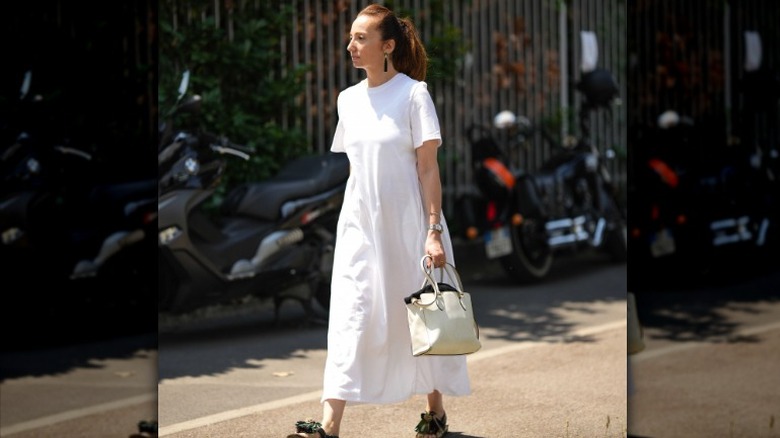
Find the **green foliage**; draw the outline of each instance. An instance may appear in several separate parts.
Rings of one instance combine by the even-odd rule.
[[[464,44],[461,29],[450,25],[446,25],[441,32],[432,36],[428,45],[429,59],[428,80],[437,80],[445,82],[450,82],[459,77],[460,61],[469,48]]]
[[[244,181],[261,180],[271,176],[284,162],[308,152],[308,143],[305,130],[296,125],[294,115],[301,111],[296,102],[304,89],[304,75],[310,67],[305,65],[289,66],[282,50],[281,36],[291,34],[292,6],[271,2],[261,2],[254,6],[233,11],[231,27],[226,24],[228,11],[221,11],[219,26],[215,21],[212,2],[183,5],[174,1],[167,1],[160,5],[159,63],[160,67],[159,90],[161,114],[165,114],[175,103],[182,72],[188,69],[191,73],[188,95],[199,94],[202,99],[202,110],[197,122],[200,128],[214,134],[226,136],[232,142],[253,148],[254,154],[249,162],[227,157],[228,165],[222,189]],[[232,40],[227,29],[233,28]],[[285,125],[286,115],[292,122]],[[174,126],[184,121],[176,119]],[[174,29],[174,12],[177,24]]]
[[[459,75],[460,61],[468,50],[468,46],[464,41],[461,29],[448,23],[445,18],[445,2],[440,0],[433,0],[425,14],[425,19],[414,23],[423,40],[429,59],[429,63],[426,78],[428,82],[436,81],[447,82],[454,81]],[[385,3],[398,17],[414,17],[414,10],[404,8],[390,0]],[[424,37],[426,28],[432,29],[431,36],[427,41]]]

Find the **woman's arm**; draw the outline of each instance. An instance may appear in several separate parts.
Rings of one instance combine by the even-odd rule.
[[[421,147],[417,148],[417,170],[422,189],[424,212],[428,217],[428,224],[439,224],[441,215],[442,189],[437,158],[439,140],[430,140],[423,143]],[[435,266],[443,266],[446,261],[440,232],[429,230],[426,239],[425,250],[433,259]]]

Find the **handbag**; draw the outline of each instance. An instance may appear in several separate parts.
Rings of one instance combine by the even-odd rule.
[[[407,309],[408,322],[411,338],[413,356],[428,355],[462,355],[474,353],[481,348],[478,326],[474,317],[470,293],[464,292],[459,275],[453,264],[447,263],[441,269],[441,282],[436,282],[432,275],[432,270],[426,266],[426,260],[432,258],[426,254],[421,260],[421,266],[425,276],[421,289],[404,298]],[[444,271],[455,284],[453,285],[443,282]]]
[[[628,325],[627,331],[628,345],[628,355],[632,355],[640,352],[644,350],[645,346],[642,326],[638,318],[634,293],[628,292],[627,295],[628,305],[627,309],[628,311],[627,319]]]

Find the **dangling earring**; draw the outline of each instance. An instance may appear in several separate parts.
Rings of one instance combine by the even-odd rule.
[[[388,55],[386,51],[384,54],[384,72],[388,72],[387,71]]]

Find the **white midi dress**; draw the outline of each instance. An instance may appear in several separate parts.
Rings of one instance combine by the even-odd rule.
[[[431,138],[442,142],[435,108],[425,83],[398,72],[392,79],[380,86],[368,88],[366,80],[344,90],[338,97],[338,124],[331,148],[331,152],[346,152],[352,166],[338,223],[334,259],[328,334],[328,345],[322,400],[338,399],[356,403],[394,403],[404,401],[416,394],[427,394],[435,390],[454,396],[468,395],[471,391],[465,356],[412,356],[406,309],[403,298],[421,287],[425,278],[420,267],[427,235],[428,211],[424,208],[416,164],[416,148]],[[448,262],[455,264],[451,240],[443,214],[440,221],[444,227],[442,239]]]

